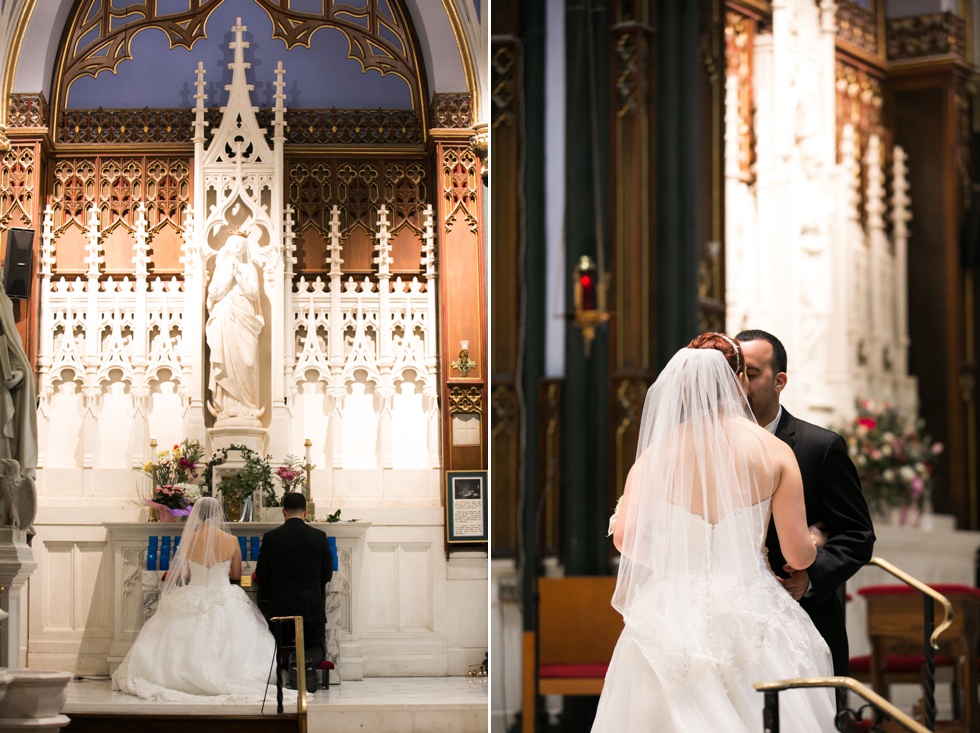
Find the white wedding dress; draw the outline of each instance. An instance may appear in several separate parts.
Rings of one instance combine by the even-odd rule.
[[[210,702],[238,702],[261,701],[265,695],[270,674],[273,670],[275,642],[261,613],[240,587],[229,582],[230,559],[209,568],[189,561],[190,582],[163,595],[156,613],[144,625],[129,652],[112,676],[113,688],[149,700],[189,702],[205,698]],[[274,688],[269,698],[276,699]]]
[[[768,523],[768,499],[765,506],[745,507],[713,525],[706,524],[724,554],[704,552],[692,559],[690,582],[682,589],[650,577],[636,595],[608,670],[593,730],[619,733],[624,731],[759,733],[763,730],[763,694],[752,687],[753,682],[833,675],[830,650],[806,613],[770,573],[764,553],[764,538]],[[797,733],[834,731],[835,703],[828,689],[788,690],[779,694],[780,728]],[[691,525],[692,535],[700,535],[707,520],[682,508],[664,504],[663,511],[673,513],[679,522]],[[749,514],[757,521],[755,536],[739,542],[732,535]],[[733,545],[745,548],[740,554],[730,554]]]

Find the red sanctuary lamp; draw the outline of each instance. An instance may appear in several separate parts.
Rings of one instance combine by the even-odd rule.
[[[596,326],[609,321],[610,315],[606,309],[606,286],[605,277],[598,270],[592,259],[585,254],[580,259],[573,274],[574,322],[582,331],[586,358],[590,355],[591,344],[595,337]]]

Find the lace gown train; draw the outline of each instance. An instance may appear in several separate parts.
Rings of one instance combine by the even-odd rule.
[[[113,688],[149,700],[172,701],[192,701],[205,698],[210,702],[240,702],[261,701],[265,695],[274,657],[274,640],[261,613],[239,586],[229,583],[230,560],[208,568],[190,561],[190,583],[162,597],[157,612],[146,622],[130,650],[112,677]],[[272,690],[269,698],[274,700],[276,693]]]
[[[682,508],[665,506],[664,511],[677,512],[680,523],[690,524],[689,537],[707,531],[718,541],[703,545],[729,549],[736,545],[745,549],[739,556],[706,552],[692,559],[690,577],[665,584],[652,575],[638,591],[610,663],[592,732],[622,733],[626,731],[758,733],[762,732],[763,695],[751,686],[758,681],[832,675],[831,652],[805,612],[784,590],[769,569],[761,548],[769,513],[767,504],[744,508],[713,525]],[[830,689],[789,690],[779,695],[781,729],[795,733],[821,733],[834,731],[835,704]],[[757,541],[733,541],[750,516]]]

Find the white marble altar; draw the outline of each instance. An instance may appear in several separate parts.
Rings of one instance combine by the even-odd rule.
[[[327,622],[337,625],[345,677],[464,675],[470,665],[481,663],[487,650],[487,554],[445,557],[443,508],[344,508],[342,518],[360,521],[322,526],[328,534],[337,536],[344,576],[339,589],[344,602]],[[141,564],[149,534],[179,533],[181,524],[134,522],[142,511],[130,506],[41,508],[33,548],[38,567],[29,582],[30,649],[24,664],[34,669],[63,669],[82,675],[108,675],[111,659],[121,659],[142,624]],[[248,523],[235,529],[251,537],[274,524]],[[315,494],[318,506],[325,509],[333,505]]]
[[[114,671],[125,655],[146,619],[154,614],[160,597],[161,578],[164,571],[157,556],[154,569],[147,570],[147,542],[149,537],[179,537],[183,523],[142,522],[137,523],[106,525],[113,559],[113,574],[116,580],[115,588],[117,629],[109,659],[109,673]],[[335,522],[313,524],[336,540],[338,567],[327,589],[327,658],[336,663],[336,673],[339,679],[364,679],[364,660],[359,641],[361,615],[358,601],[357,580],[363,569],[364,539],[370,526],[369,522]],[[237,537],[246,537],[246,550],[242,564],[242,578],[249,578],[256,567],[251,538],[258,538],[281,523],[247,522],[231,522],[231,532]],[[254,587],[247,587],[247,579],[242,585],[253,601],[257,601]]]
[[[115,620],[114,636],[108,660],[110,673],[114,671],[131,645],[144,621],[155,609],[159,591],[153,582],[154,571],[146,572],[148,537],[153,536],[175,538],[184,527],[181,523],[144,523],[107,523],[109,551],[112,558],[111,574],[114,578]],[[363,573],[364,541],[371,523],[365,522],[314,523],[314,525],[336,539],[339,569],[328,587],[328,637],[337,657],[337,668],[340,679],[362,679],[364,675],[364,659],[360,636],[362,618],[357,580]],[[248,538],[260,536],[280,523],[233,522],[230,526],[234,536]],[[254,568],[251,547],[247,546],[248,551],[243,559],[243,577],[249,576]],[[158,565],[154,572],[162,573],[163,569]]]

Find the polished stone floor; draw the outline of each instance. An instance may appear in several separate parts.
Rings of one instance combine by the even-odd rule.
[[[308,698],[308,729],[310,733],[342,733],[367,730],[388,731],[392,733],[481,733],[488,730],[488,678],[443,677],[433,678],[402,677],[398,678],[366,678],[361,681],[348,681],[319,690]],[[183,714],[238,714],[275,713],[274,691],[263,712],[260,704],[219,705],[149,702],[111,690],[108,678],[79,678],[69,684],[67,698],[63,713],[70,717],[72,713],[119,712],[131,713],[138,709],[148,715],[176,712]]]

